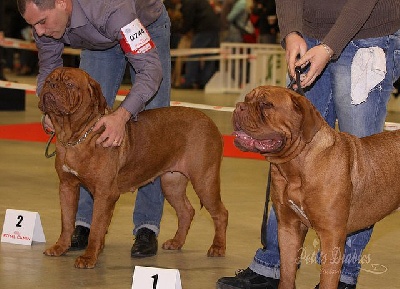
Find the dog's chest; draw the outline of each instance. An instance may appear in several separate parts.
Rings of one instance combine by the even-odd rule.
[[[305,202],[303,190],[303,184],[300,176],[294,175],[296,176],[290,175],[286,175],[285,179],[287,183],[286,184],[285,189],[283,193],[282,203],[286,206],[290,207],[307,227],[312,227],[310,221],[304,208],[304,202]]]
[[[59,159],[62,163],[61,168],[63,172],[69,173],[77,177],[82,177],[85,173],[85,172],[90,165],[90,161],[84,161],[85,157],[84,153],[79,150],[76,149],[78,148],[71,148],[64,151],[64,154],[59,154],[63,156]]]
[[[78,172],[66,164],[63,164],[62,168],[64,172],[70,173],[76,176],[76,177],[80,177],[79,176]]]
[[[312,227],[309,219],[308,218],[306,213],[301,205],[299,205],[294,201],[290,199],[288,201],[289,206],[299,217],[304,224],[308,227]]]

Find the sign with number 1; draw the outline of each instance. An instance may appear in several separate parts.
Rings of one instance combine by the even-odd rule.
[[[5,242],[9,243],[25,245],[31,245],[33,241],[36,242],[46,242],[39,214],[40,213],[20,210],[7,209],[6,211],[1,238],[1,242]]]
[[[182,289],[179,271],[176,269],[166,269],[151,267],[147,267],[135,266],[132,289]]]

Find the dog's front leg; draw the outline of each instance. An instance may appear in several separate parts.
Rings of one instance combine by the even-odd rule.
[[[280,268],[280,278],[279,289],[292,289],[296,288],[295,281],[297,269],[300,261],[301,249],[308,229],[299,219],[290,208],[283,206],[276,206],[276,211],[278,219],[278,238],[280,250],[280,259],[281,263]]]
[[[98,256],[104,245],[105,236],[111,220],[115,206],[115,204],[119,197],[119,193],[117,193],[114,189],[113,192],[108,191],[99,193],[96,192],[93,194],[94,198],[93,212],[91,228],[88,241],[88,246],[84,254],[78,257],[75,261],[75,268],[94,268],[97,262]]]
[[[343,262],[344,246],[346,238],[346,232],[336,228],[329,229],[317,232],[320,239],[321,245],[321,261],[320,284],[319,289],[336,289],[339,282],[342,264]]]
[[[79,194],[79,184],[70,180],[68,181],[60,181],[59,190],[60,203],[61,207],[62,223],[62,228],[60,236],[56,244],[49,248],[44,251],[44,254],[50,256],[58,256],[62,255],[67,252],[71,244],[71,238],[74,230]]]

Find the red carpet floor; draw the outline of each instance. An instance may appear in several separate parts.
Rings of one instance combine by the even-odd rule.
[[[47,142],[49,138],[49,135],[45,134],[42,128],[40,123],[28,123],[26,124],[0,125],[0,139],[33,142]],[[223,136],[224,140],[224,156],[227,157],[244,158],[264,160],[264,157],[258,154],[253,153],[243,152],[236,148],[233,143],[233,136]]]

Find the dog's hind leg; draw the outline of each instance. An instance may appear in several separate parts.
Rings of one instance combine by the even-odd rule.
[[[182,174],[178,172],[168,172],[161,176],[161,181],[162,189],[167,200],[175,210],[177,215],[178,221],[178,228],[175,235],[172,239],[166,241],[162,246],[163,249],[172,250],[176,250],[181,249],[185,242],[192,220],[194,216],[195,212],[186,195],[186,188],[188,183],[188,179]]]
[[[208,251],[207,256],[212,257],[221,257],[225,256],[226,246],[226,232],[228,221],[228,212],[221,200],[220,192],[220,188],[219,167],[211,168],[213,167],[208,167],[207,172],[200,178],[195,178],[191,179],[192,185],[202,204],[210,214],[213,220],[214,224],[215,233],[212,245],[211,246]]]

